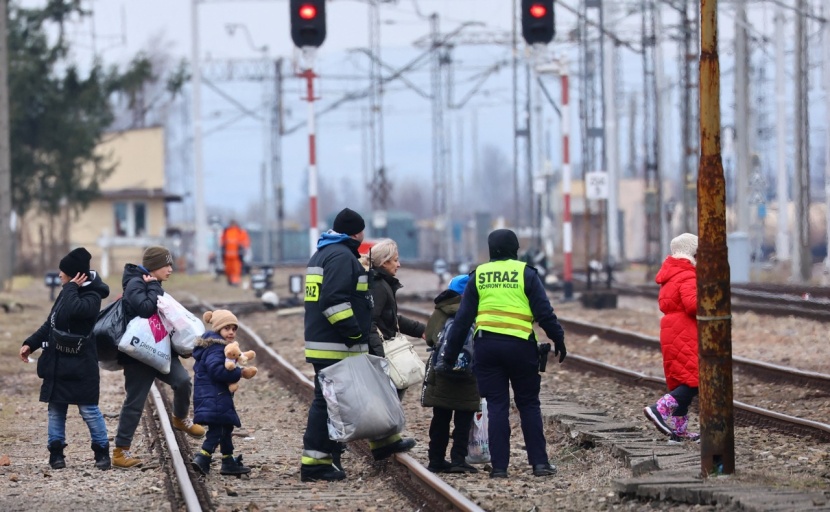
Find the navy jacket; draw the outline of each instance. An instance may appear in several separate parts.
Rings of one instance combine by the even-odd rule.
[[[39,329],[24,341],[33,354],[36,350],[43,348],[37,364],[37,374],[43,380],[39,400],[43,402],[49,402],[84,405],[96,405],[99,400],[99,373],[96,343],[89,339],[85,341],[79,354],[71,355],[59,352],[49,343],[45,348],[43,344],[49,342],[52,315],[57,329],[75,334],[87,335],[91,332],[100,309],[102,299],[109,296],[109,288],[95,271],[90,271],[90,279],[81,286],[70,282],[64,285],[54,304],[46,320]]]
[[[525,293],[528,299],[530,309],[533,315],[533,321],[537,323],[551,340],[564,340],[564,331],[559,323],[547,296],[542,282],[535,268],[527,265],[524,272]],[[467,333],[477,317],[479,298],[478,291],[476,287],[474,271],[462,295],[462,299],[447,341],[448,346],[445,355],[445,360],[450,364],[454,364],[462,347]],[[491,339],[515,340],[515,337],[497,333],[485,332],[483,335]],[[535,334],[530,338],[535,340]]]
[[[224,349],[227,343],[216,331],[208,331],[197,342],[193,352],[193,356],[195,361],[194,372],[193,402],[194,406],[194,422],[202,425],[219,424],[232,424],[238,427],[242,426],[234,405],[233,396],[227,385],[238,382],[241,378],[242,369],[237,367],[230,371],[225,368],[225,360]]]

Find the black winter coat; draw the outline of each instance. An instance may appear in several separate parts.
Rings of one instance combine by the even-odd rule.
[[[238,367],[228,371],[225,366],[225,360],[224,349],[227,343],[216,331],[208,331],[197,341],[193,352],[193,356],[195,361],[194,372],[193,402],[194,406],[194,422],[202,425],[219,424],[234,424],[237,428],[241,426],[240,420],[236,411],[232,394],[229,389],[229,384],[236,383],[241,379],[242,369]]]
[[[398,330],[406,335],[418,338],[422,337],[426,328],[424,324],[398,314],[396,295],[397,290],[403,287],[397,278],[382,269],[376,269],[376,276],[371,286],[371,290],[374,304],[372,312],[372,327],[369,334],[369,353],[384,358],[383,340],[393,338]],[[378,330],[383,336],[382,340]]]
[[[437,355],[434,350],[430,355],[421,395],[421,405],[425,407],[436,407],[453,410],[468,411],[478,411],[480,407],[480,399],[475,376],[471,374],[466,374],[455,377],[449,377],[434,371],[434,362]],[[455,292],[447,290],[437,297],[435,308],[428,322],[427,335],[427,344],[435,349],[438,336],[447,320],[457,313],[461,300],[461,296]]]
[[[144,282],[143,276],[150,274],[144,267],[129,263],[125,265],[122,277],[122,286],[123,290],[122,303],[126,324],[136,317],[148,318],[158,312],[157,301],[159,296],[164,295],[164,291],[159,281]],[[143,364],[119,350],[117,359],[119,364]],[[171,347],[174,356],[178,355]]]
[[[52,307],[46,320],[39,329],[24,341],[33,354],[37,349],[43,349],[37,363],[37,374],[43,380],[39,400],[45,402],[85,405],[97,405],[99,400],[99,373],[96,343],[92,340],[85,340],[79,354],[68,354],[58,351],[49,343],[52,318],[56,329],[75,334],[89,335],[94,325],[103,299],[109,296],[109,288],[95,271],[90,271],[90,279],[81,286],[71,282],[65,284]]]

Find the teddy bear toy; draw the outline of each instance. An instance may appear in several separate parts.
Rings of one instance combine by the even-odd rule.
[[[237,341],[226,344],[224,351],[225,357],[225,366],[227,370],[231,371],[238,367],[242,368],[242,378],[249,379],[253,377],[257,374],[257,368],[252,366],[248,368],[247,364],[257,356],[253,350],[242,352]],[[236,392],[239,386],[238,382],[229,384],[229,389],[232,393]]]

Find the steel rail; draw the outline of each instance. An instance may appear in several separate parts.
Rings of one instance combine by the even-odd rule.
[[[468,512],[485,512],[481,508],[457,490],[427,470],[413,457],[404,453],[398,453],[393,456],[397,463],[406,468],[414,478],[416,485],[427,488],[457,510]],[[254,343],[272,359],[281,376],[293,381],[295,389],[313,390],[315,384],[301,372],[276,352],[252,329],[240,321],[238,327],[248,335]],[[215,309],[214,305],[191,295],[191,300],[209,309]],[[289,314],[300,314],[303,310],[295,307]],[[407,485],[410,483],[405,481],[402,485]]]
[[[753,374],[765,380],[784,380],[792,384],[817,388],[823,390],[830,391],[830,375],[821,373],[782,366],[771,363],[733,355],[732,359],[735,366],[739,371]],[[659,338],[631,331],[589,323],[579,320],[558,316],[559,322],[567,332],[588,336],[597,335],[608,341],[631,346],[652,346],[658,350],[660,346]]]
[[[188,512],[201,512],[202,508],[195,490],[193,486],[183,458],[164,404],[160,393],[155,383],[153,383],[150,391],[153,403],[158,413],[157,415],[168,449],[181,494]]]
[[[788,435],[792,435],[794,430],[803,435],[807,435],[824,442],[830,442],[830,425],[761,408],[733,400],[733,406],[738,414],[736,418],[741,426],[758,425],[767,425]],[[569,353],[566,360],[569,367],[576,367],[602,373],[624,381],[659,389],[666,389],[666,381],[661,378],[648,375],[575,354]],[[659,340],[653,337],[609,327],[592,325],[581,321],[559,318],[560,323],[567,331],[584,334],[611,333],[615,338],[634,345],[655,344],[659,347]],[[807,380],[814,380],[825,386],[830,386],[830,375],[801,371],[743,358],[733,357],[733,361],[760,369],[766,367],[769,371],[782,373],[788,378],[795,373]],[[429,316],[429,313],[420,308],[399,305],[398,310],[420,316]]]

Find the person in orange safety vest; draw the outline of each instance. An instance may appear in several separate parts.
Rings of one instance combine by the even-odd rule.
[[[243,268],[243,259],[250,248],[250,241],[247,231],[240,226],[234,219],[227,228],[223,231],[221,241],[222,255],[228,284],[235,286],[240,284]]]

